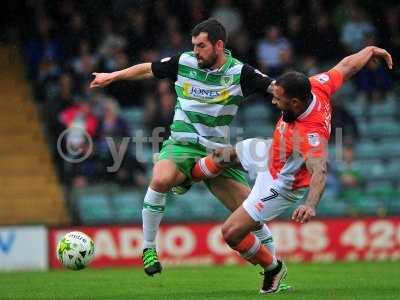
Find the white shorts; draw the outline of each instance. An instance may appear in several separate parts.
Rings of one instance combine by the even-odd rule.
[[[252,179],[257,178],[248,198],[242,204],[244,208],[255,221],[267,222],[277,217],[296,202],[304,197],[305,190],[289,191],[282,189],[277,181],[273,179],[267,167],[269,150],[272,143],[271,139],[266,140],[256,139],[249,139],[239,142],[236,146],[236,151],[239,159],[243,167],[249,174]]]

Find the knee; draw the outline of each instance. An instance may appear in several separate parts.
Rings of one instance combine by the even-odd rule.
[[[222,230],[222,235],[226,243],[231,247],[233,247],[239,244],[241,240],[240,239],[240,228],[234,224],[232,224],[224,223],[221,230]]]
[[[165,160],[157,162],[153,168],[153,173],[152,178],[150,183],[150,187],[154,190],[159,192],[164,193],[168,192],[172,187],[184,181],[186,177],[184,174],[179,171],[175,163],[171,161]]]
[[[172,188],[173,184],[173,179],[168,176],[168,174],[153,174],[153,176],[151,180],[150,185],[152,189],[158,192],[165,193],[169,191]]]

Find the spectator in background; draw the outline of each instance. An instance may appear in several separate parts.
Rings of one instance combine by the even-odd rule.
[[[92,139],[95,135],[98,127],[98,121],[96,117],[92,114],[90,104],[85,101],[79,100],[77,103],[69,107],[62,111],[59,117],[61,124],[63,124],[65,129],[66,128],[68,129],[75,128],[80,130],[76,130],[70,131],[70,133],[67,137],[67,142],[74,146],[79,147],[85,139],[85,131]]]
[[[255,56],[250,54],[255,50],[251,47],[251,43],[249,33],[245,30],[243,29],[236,34],[230,38],[230,44],[233,54],[240,60],[247,61],[248,63],[252,65],[256,65],[256,61],[255,61],[251,59]]]
[[[57,92],[58,86],[58,78],[60,75],[61,70],[57,62],[52,59],[44,58],[40,63],[38,71],[37,82],[37,86],[35,92],[37,97],[37,101],[41,102],[45,102],[46,99],[50,99],[54,97]]]
[[[384,15],[382,27],[379,35],[383,45],[389,51],[393,54],[394,61],[400,61],[400,5],[392,7],[388,7],[384,9]]]
[[[299,67],[302,71],[304,73],[309,76],[311,76],[318,73],[318,64],[316,58],[310,55],[305,55],[301,61],[301,65]]]
[[[63,180],[66,184],[75,188],[82,188],[86,187],[91,184],[94,184],[98,181],[100,173],[100,167],[99,161],[95,154],[95,152],[91,151],[90,145],[86,142],[80,146],[80,155],[83,156],[87,154],[88,156],[85,160],[79,163],[71,163],[67,161],[63,161],[64,166],[64,176]],[[90,153],[87,152],[90,151]]]
[[[264,73],[268,74],[272,77],[278,77],[290,63],[292,58],[290,44],[286,38],[281,36],[280,28],[276,26],[271,26],[266,30],[265,34],[265,38],[261,40],[258,44],[257,51],[257,55],[258,63],[261,69]]]
[[[390,76],[383,66],[378,62],[371,60],[366,66],[366,67],[357,74],[356,81],[356,85],[359,91],[365,94],[366,98],[371,101],[375,102],[379,102],[384,101],[387,93],[392,87],[392,81]]]
[[[333,20],[336,28],[343,28],[344,24],[350,20],[351,16],[351,11],[355,9],[358,9],[358,6],[356,4],[356,0],[343,0],[337,4],[333,13]]]
[[[341,41],[345,47],[348,52],[356,52],[365,46],[365,39],[367,35],[375,34],[375,29],[372,23],[366,18],[365,13],[363,9],[359,7],[355,7],[350,9],[350,20],[345,23],[342,29],[341,36]]]
[[[88,40],[80,40],[78,51],[78,55],[72,59],[71,64],[72,69],[77,77],[77,82],[80,84],[77,86],[80,94],[84,94],[85,88],[91,80],[92,74],[96,67],[98,62],[98,57],[92,53],[90,44]]]
[[[174,114],[175,101],[175,97],[171,89],[171,82],[168,80],[160,80],[157,84],[157,96],[159,101],[150,98],[150,101],[146,101],[148,106],[146,111],[145,122],[147,126],[152,132],[157,128],[161,128],[162,130],[160,135],[164,141],[170,134],[170,130],[169,126],[172,122]],[[162,141],[159,146],[159,150],[161,148]]]
[[[117,102],[113,99],[108,98],[104,103],[104,111],[102,120],[100,122],[96,138],[96,154],[99,160],[101,167],[101,178],[106,181],[128,186],[143,186],[146,184],[145,175],[145,167],[137,161],[133,155],[133,150],[130,143],[124,144],[131,135],[128,125],[119,115],[119,107]],[[107,171],[107,167],[111,167],[115,164],[111,151],[115,151],[118,153],[122,153],[120,146],[128,145],[120,167],[114,172]]]
[[[287,34],[287,36],[290,41],[292,48],[293,52],[298,56],[300,56],[304,55],[308,47],[307,42],[308,44],[308,41],[306,37],[306,32],[304,31],[303,24],[303,20],[301,15],[295,14],[293,14],[288,17]]]
[[[337,167],[338,175],[340,180],[342,195],[344,197],[350,197],[355,196],[360,194],[362,189],[363,183],[363,179],[360,170],[358,169],[354,159],[354,154],[352,146],[347,145],[343,147],[343,161],[337,162]]]
[[[79,51],[81,46],[81,41],[85,40],[90,41],[90,36],[89,31],[85,29],[86,27],[86,20],[79,12],[75,11],[69,16],[68,25],[63,35],[62,43],[65,54],[65,59],[68,60],[79,55]]]
[[[53,125],[49,127],[49,135],[51,144],[55,147],[58,136],[60,135],[65,126],[59,122],[59,117],[62,111],[66,110],[68,107],[72,107],[76,98],[73,79],[69,73],[62,73],[57,82],[57,89],[55,95],[46,98],[47,100],[43,112],[45,116],[46,121]]]
[[[111,18],[107,17],[102,23],[102,28],[101,41],[98,47],[97,51],[102,59],[106,60],[112,58],[116,52],[124,50],[127,44],[126,39],[121,35],[117,34],[114,30],[114,26],[113,22]],[[109,63],[106,62],[105,65],[108,71],[109,70],[115,69],[115,65],[109,66]]]
[[[332,23],[329,15],[325,13],[316,16],[316,25],[315,32],[313,32],[311,39],[311,46],[308,50],[316,57],[318,61],[325,62],[329,62],[338,59],[343,56],[342,50],[339,41],[339,34],[337,30]]]
[[[234,34],[239,31],[242,26],[242,18],[240,12],[237,8],[233,6],[231,0],[218,0],[211,14],[211,17],[214,18],[223,24],[229,37],[230,37]]]
[[[41,15],[36,18],[36,24],[35,36],[30,39],[26,44],[25,49],[25,55],[27,59],[27,65],[29,69],[29,74],[32,78],[36,78],[38,75],[38,70],[39,66],[43,61],[52,62],[58,63],[62,58],[62,53],[59,39],[55,33],[54,28],[53,22],[47,15]]]
[[[354,117],[337,98],[334,98],[332,102],[332,110],[331,131],[331,135],[330,142],[334,144],[336,143],[337,139],[343,143],[347,145],[352,145],[356,144],[360,137],[360,135],[356,119]]]
[[[162,49],[161,48],[160,55],[162,57],[169,57],[174,56],[186,51],[191,48],[191,46],[185,42],[184,38],[180,31],[172,30],[168,32],[167,38]]]
[[[392,81],[391,77],[386,69],[381,65],[379,61],[374,60],[370,60],[366,66],[359,72],[355,78],[355,82],[357,87],[359,91],[365,95],[369,102],[381,102],[385,100],[387,92],[392,88]],[[376,40],[374,35],[370,34],[365,36],[365,46],[377,44]],[[368,109],[367,114],[368,116]]]
[[[140,61],[140,56],[141,49],[146,48],[151,46],[152,40],[147,27],[146,26],[147,21],[147,17],[142,10],[134,9],[129,9],[126,14],[127,21],[124,28],[123,33],[126,38],[127,42],[127,52],[133,63]]]
[[[206,9],[204,6],[204,1],[200,0],[194,0],[190,1],[189,17],[190,19],[189,18],[190,25],[189,23],[189,28],[192,28],[197,24],[206,19],[207,19]]]
[[[243,11],[243,15],[245,16],[245,20],[246,25],[244,27],[248,29],[252,40],[257,39],[263,36],[264,32],[263,28],[265,28],[269,20],[265,16],[266,4],[267,2],[263,0],[249,0],[247,7]]]
[[[108,86],[106,90],[109,95],[114,98],[118,99],[119,105],[124,106],[140,105],[143,103],[137,99],[140,99],[143,92],[141,83],[132,81],[118,81]],[[118,70],[128,68],[131,62],[125,52],[120,49],[114,53],[112,58],[108,61],[110,62],[109,67],[113,67],[110,71]]]
[[[64,145],[60,145],[64,148],[63,154],[68,154],[70,159],[76,159],[88,155],[88,158],[78,164],[63,160],[63,171],[67,184],[71,185],[74,187],[84,187],[93,182],[97,178],[98,172],[98,164],[92,147],[89,138],[93,139],[97,131],[98,125],[98,121],[92,113],[89,103],[81,100],[60,113],[60,121],[64,128],[69,129],[64,139],[63,138]]]

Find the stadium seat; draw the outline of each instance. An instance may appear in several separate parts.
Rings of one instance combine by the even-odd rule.
[[[356,159],[361,160],[371,159],[380,158],[380,156],[379,149],[377,144],[369,140],[364,140],[359,143],[358,143],[355,148],[355,155]]]
[[[364,117],[365,111],[365,104],[359,101],[350,101],[351,105],[346,105],[346,107],[355,118],[360,119]]]
[[[392,196],[395,194],[395,190],[392,181],[388,180],[389,181],[375,181],[371,180],[373,181],[368,181],[366,187],[366,191],[367,195],[371,196],[382,197]]]
[[[390,140],[381,141],[378,147],[379,148],[379,152],[382,156],[384,158],[400,157],[400,141],[396,139],[392,139]]]
[[[136,108],[125,109],[121,111],[121,115],[125,120],[131,124],[142,124],[143,122],[144,108],[140,107]]]
[[[102,187],[92,187],[86,188],[75,189],[73,197],[76,202],[80,218],[82,223],[87,225],[113,222],[114,218],[110,201],[110,199],[107,195]]]
[[[359,197],[348,199],[346,199],[349,204],[349,208],[352,213],[356,215],[382,215],[385,211],[386,213],[386,206],[384,201],[375,196],[370,196],[364,195]]]
[[[372,137],[382,138],[385,137],[400,136],[400,124],[397,122],[389,119],[389,120],[380,121],[376,122],[371,122],[368,126],[367,134]]]
[[[137,222],[141,222],[141,217],[142,205],[144,196],[143,192],[133,189],[124,190],[117,193],[113,195],[112,199],[112,203],[115,214],[115,218],[120,222],[130,222],[128,223]]]
[[[166,206],[164,214],[164,220],[167,222],[177,222],[187,220],[192,216],[191,213],[189,205],[189,204],[186,202],[191,201],[189,196],[188,198],[187,195],[191,192],[187,192],[186,194],[179,196],[174,195],[170,193],[167,195]]]
[[[268,138],[272,137],[272,132],[273,134],[274,127],[267,122],[253,121],[255,122],[252,122],[251,126],[247,126],[244,130],[244,137],[247,138],[252,138],[256,137],[263,138]]]
[[[268,122],[271,112],[267,105],[262,103],[256,103],[252,104],[248,103],[245,107],[244,112],[245,120],[247,125],[251,125],[253,120],[263,120],[267,122]]]
[[[385,101],[383,102],[378,104],[374,104],[370,106],[369,107],[369,112],[371,117],[375,120],[381,120],[393,117],[396,113],[397,107],[397,105],[395,101]]]
[[[385,179],[386,177],[385,172],[385,168],[381,161],[382,160],[376,159],[375,160],[359,161],[358,160],[355,164],[357,169],[358,169],[362,176],[364,180],[376,180]]]

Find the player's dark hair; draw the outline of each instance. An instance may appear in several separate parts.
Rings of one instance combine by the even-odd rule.
[[[224,27],[221,23],[214,19],[210,18],[198,24],[192,29],[191,34],[193,37],[197,36],[202,32],[203,32],[208,34],[208,38],[213,45],[215,45],[218,40],[222,40],[225,45],[227,40],[227,35],[226,31]]]
[[[296,98],[305,103],[306,103],[312,98],[311,89],[311,84],[308,78],[305,74],[296,71],[292,71],[284,74],[277,78],[275,84],[283,88],[285,95],[289,98]]]

